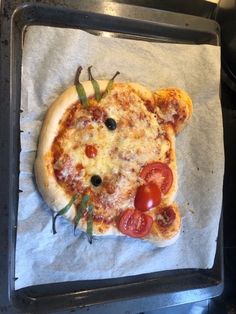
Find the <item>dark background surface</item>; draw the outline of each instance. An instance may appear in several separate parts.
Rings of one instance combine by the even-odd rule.
[[[236,313],[236,231],[235,225],[236,217],[236,199],[235,195],[236,163],[236,99],[236,93],[229,88],[228,80],[227,83],[222,82],[221,91],[221,97],[224,128],[225,154],[225,167],[224,190],[223,207],[224,229],[224,259],[225,281],[225,288],[222,296],[213,299],[200,302],[193,304],[180,305],[173,308],[166,308],[148,313],[172,314],[173,313],[217,313],[228,313],[232,314]],[[165,10],[210,18],[214,18],[215,14],[216,5],[207,1],[197,0],[178,0],[145,0],[118,0],[113,2],[133,4]]]

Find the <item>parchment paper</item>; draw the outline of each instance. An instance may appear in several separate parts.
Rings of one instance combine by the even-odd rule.
[[[24,42],[22,76],[22,111],[20,122],[22,131],[21,138],[22,151],[20,158],[20,188],[18,220],[16,258],[16,289],[31,285],[72,280],[94,279],[119,277],[172,269],[187,268],[211,268],[214,261],[222,199],[222,188],[224,165],[222,118],[219,97],[220,67],[220,48],[208,45],[182,45],[136,41],[124,39],[100,37],[78,30],[53,28],[41,26],[33,26],[28,28]],[[194,105],[192,121],[178,137],[176,145],[179,181],[179,188],[176,200],[180,207],[183,217],[183,226],[180,238],[175,245],[161,249],[143,241],[123,237],[111,239],[98,239],[91,246],[83,235],[75,237],[73,233],[73,226],[62,218],[57,221],[57,234],[53,236],[51,225],[51,212],[40,196],[34,183],[33,165],[40,128],[47,109],[57,96],[73,83],[74,75],[79,64],[85,69],[92,64],[95,78],[108,79],[118,70],[122,73],[116,80],[138,82],[153,90],[164,87],[176,86],[185,89],[191,96]],[[82,81],[87,79],[86,69],[82,74]]]

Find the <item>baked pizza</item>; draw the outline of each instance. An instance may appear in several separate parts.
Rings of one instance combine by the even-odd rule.
[[[117,82],[113,81],[118,73],[110,80],[95,80],[89,67],[89,81],[79,82],[79,76],[82,68],[78,69],[74,85],[65,90],[48,109],[40,134],[35,165],[35,173],[38,189],[49,207],[56,212],[53,222],[53,229],[55,234],[55,222],[57,217],[62,215],[74,223],[74,229],[78,228],[87,234],[91,243],[94,236],[126,236],[147,240],[161,247],[174,243],[180,234],[181,226],[181,218],[179,209],[177,204],[173,202],[177,189],[177,169],[176,164],[175,141],[176,134],[180,132],[192,115],[192,101],[186,92],[178,88],[169,88],[158,90],[153,92],[138,83]]]

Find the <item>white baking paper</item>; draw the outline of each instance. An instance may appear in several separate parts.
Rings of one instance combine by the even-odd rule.
[[[182,45],[139,41],[95,36],[80,30],[53,28],[41,26],[31,26],[27,30],[24,42],[22,74],[22,90],[21,107],[23,111],[20,118],[22,151],[20,158],[20,188],[23,192],[19,196],[19,204],[16,253],[16,288],[39,284],[75,280],[98,279],[133,275],[180,268],[211,268],[214,261],[222,199],[222,187],[224,167],[224,157],[221,107],[219,99],[220,65],[220,48],[208,45]],[[63,218],[57,219],[57,235],[52,234],[51,212],[42,199],[35,184],[33,169],[38,137],[46,110],[59,94],[63,92],[73,81],[76,70],[80,64],[85,69],[92,64],[94,77],[98,79],[110,79],[118,69],[122,74],[116,80],[138,82],[153,90],[165,87],[176,86],[185,90],[190,94],[193,101],[193,116],[191,122],[177,138],[177,160],[179,180],[179,187],[177,198],[183,217],[183,226],[180,238],[175,245],[161,249],[143,241],[124,237],[116,238],[103,238],[96,240],[91,246],[83,235],[73,236],[73,226]],[[87,80],[87,71],[83,70],[81,80]]]

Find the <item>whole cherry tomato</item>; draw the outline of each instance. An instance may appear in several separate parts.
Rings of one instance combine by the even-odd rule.
[[[85,149],[85,153],[88,158],[95,158],[97,154],[97,150],[95,146],[93,145],[86,145]]]

